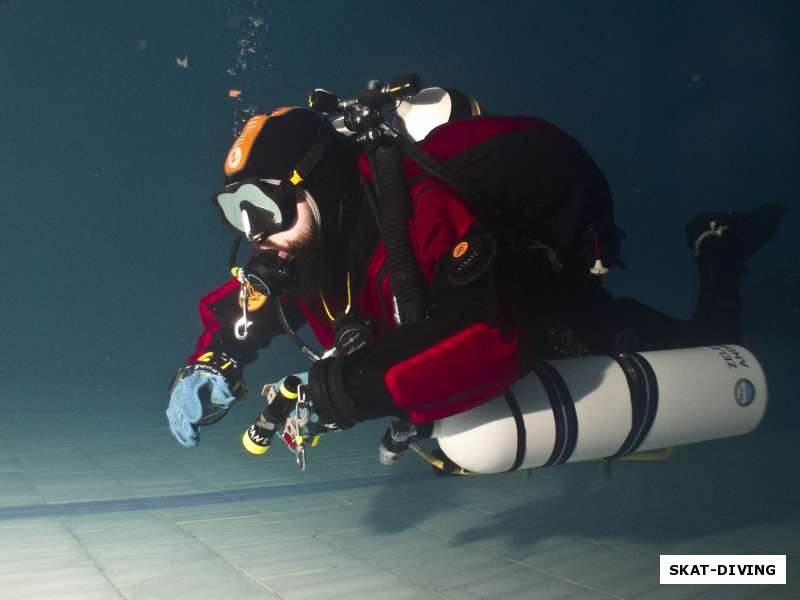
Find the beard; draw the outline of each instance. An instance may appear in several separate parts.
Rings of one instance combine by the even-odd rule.
[[[302,299],[307,306],[316,312],[323,314],[321,299],[322,293],[331,310],[343,308],[347,298],[346,271],[344,264],[344,256],[339,252],[318,242],[312,246],[306,248],[302,254],[296,256],[297,266],[297,283],[296,290],[297,298]]]
[[[297,282],[296,295],[301,299],[309,306],[316,306],[319,302],[319,293],[322,283],[323,264],[321,246],[320,244],[314,244],[303,249],[301,253],[296,255],[298,277]]]
[[[347,300],[347,256],[346,249],[350,239],[342,233],[344,229],[339,221],[329,225],[325,232],[317,219],[312,219],[310,213],[301,218],[302,205],[298,203],[298,219],[288,231],[271,236],[258,248],[272,252],[278,252],[279,256],[291,255],[296,267],[296,279],[289,295],[295,299],[302,299],[309,308],[316,312],[323,312],[321,293],[332,310],[336,308],[344,308]]]

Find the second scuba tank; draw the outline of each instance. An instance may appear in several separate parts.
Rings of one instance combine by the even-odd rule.
[[[400,130],[405,133],[416,142],[423,140],[433,129],[445,123],[483,114],[481,108],[476,100],[457,90],[438,87],[431,87],[420,90],[416,95],[404,98],[397,103],[395,125]]]

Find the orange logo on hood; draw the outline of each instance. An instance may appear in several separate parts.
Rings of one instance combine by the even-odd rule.
[[[267,119],[267,115],[257,115],[248,120],[241,134],[234,143],[229,152],[226,159],[224,168],[226,176],[229,176],[244,168],[247,162],[247,159],[254,142]]]
[[[248,157],[254,143],[265,123],[271,117],[281,116],[296,107],[284,107],[277,109],[268,115],[257,115],[248,120],[240,135],[234,143],[227,156],[224,167],[226,176],[230,176],[243,169],[247,163]]]

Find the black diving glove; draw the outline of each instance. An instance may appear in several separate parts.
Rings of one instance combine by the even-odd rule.
[[[359,421],[355,405],[346,388],[343,375],[343,357],[332,357],[317,361],[312,364],[308,374],[308,384],[303,387],[304,396],[317,417],[316,426],[321,431],[333,431],[351,428]]]

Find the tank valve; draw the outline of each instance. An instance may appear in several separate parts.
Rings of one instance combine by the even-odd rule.
[[[378,458],[381,464],[386,465],[390,465],[401,458],[408,449],[410,444],[418,434],[416,426],[412,423],[404,421],[394,421],[384,435],[379,445],[378,452]]]

